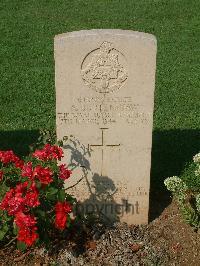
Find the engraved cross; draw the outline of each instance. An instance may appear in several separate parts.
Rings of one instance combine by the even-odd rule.
[[[119,144],[105,144],[104,133],[104,131],[108,129],[109,128],[100,128],[101,132],[101,144],[88,144],[88,150],[92,150],[90,148],[94,147],[98,147],[101,148],[101,176],[103,176],[103,172],[104,166],[103,164],[104,160],[104,149],[107,147],[118,147],[121,145]]]

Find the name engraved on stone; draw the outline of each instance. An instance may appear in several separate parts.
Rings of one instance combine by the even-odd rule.
[[[104,97],[92,98],[80,97],[75,99],[71,107],[69,112],[58,113],[58,117],[61,123],[70,124],[70,125],[75,124],[92,124],[101,125],[99,124],[107,125],[115,123],[121,118],[127,123],[130,124],[138,123],[139,120],[142,123],[148,123],[150,114],[146,113],[142,111],[142,107],[134,103],[133,99],[130,97]]]

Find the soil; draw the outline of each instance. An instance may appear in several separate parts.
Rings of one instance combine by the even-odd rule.
[[[125,224],[116,224],[114,228],[106,229],[97,226],[92,228],[81,229],[80,234],[76,235],[70,241],[68,237],[64,240],[57,240],[48,251],[44,248],[39,248],[31,249],[23,253],[15,249],[15,242],[11,243],[8,247],[2,247],[0,250],[0,265],[37,265],[35,266],[44,265],[89,265],[103,265],[107,266],[114,265],[178,265],[182,266],[187,265],[200,266],[200,233],[195,231],[183,221],[176,203],[172,202],[163,212],[160,216],[148,225],[138,226],[129,226]]]

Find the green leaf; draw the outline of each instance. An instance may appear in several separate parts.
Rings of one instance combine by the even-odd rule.
[[[58,146],[63,147],[63,141],[62,140],[58,140],[56,143]]]
[[[68,194],[66,196],[66,200],[72,204],[73,203],[77,202],[76,198],[75,198],[72,196]]]
[[[32,183],[31,180],[28,180],[28,184],[27,189],[29,189],[30,188]]]
[[[40,181],[36,180],[35,179],[36,186],[39,190],[41,188],[41,184]]]
[[[46,197],[47,199],[51,200],[55,200],[56,198],[56,194],[58,193],[58,189],[54,188],[55,187],[51,187],[47,190]]]
[[[6,234],[6,232],[1,230],[0,231],[0,241],[3,240],[3,239]]]
[[[25,177],[23,178],[21,178],[21,182],[23,183],[27,181],[27,178]]]
[[[6,211],[1,211],[0,209],[0,222],[5,223],[13,219],[13,218],[7,215]]]
[[[63,190],[59,190],[58,195],[58,200],[62,202],[66,201],[65,200],[66,195],[65,194],[65,190],[61,189]]]
[[[40,216],[40,217],[44,219],[45,217],[45,211],[41,210],[42,209],[39,209],[35,210],[36,214]]]
[[[67,228],[71,228],[72,224],[70,215],[68,215],[67,222]]]
[[[13,228],[13,232],[16,236],[18,233],[18,229],[16,225],[15,224],[14,222]]]
[[[53,187],[51,187],[48,189],[48,193],[52,195],[56,194],[58,191],[59,190]]]
[[[2,228],[0,230],[0,240],[2,240],[8,231],[9,229],[8,225],[6,223],[4,224],[3,224]]]
[[[18,241],[17,242],[17,249],[19,249],[21,251],[25,251],[26,249],[26,244],[24,242]]]

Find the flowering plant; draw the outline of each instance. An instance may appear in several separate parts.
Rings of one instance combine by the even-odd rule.
[[[197,229],[200,229],[200,152],[193,157],[193,160],[195,168],[194,175],[189,177],[190,178],[185,178],[185,180],[178,177],[177,176],[169,177],[165,179],[164,183],[168,190],[171,192],[178,202],[183,215],[187,223],[188,223]]]
[[[64,188],[64,182],[69,178],[72,173],[65,164],[58,165],[58,161],[63,157],[63,151],[59,146],[47,144],[41,149],[36,150],[23,161],[11,151],[0,151],[0,187],[6,191],[0,197],[0,240],[5,239],[11,232],[16,235],[18,248],[24,249],[37,243],[50,239],[57,229],[61,231],[70,226],[73,219],[72,214],[72,208],[75,200],[71,195],[67,194]]]

